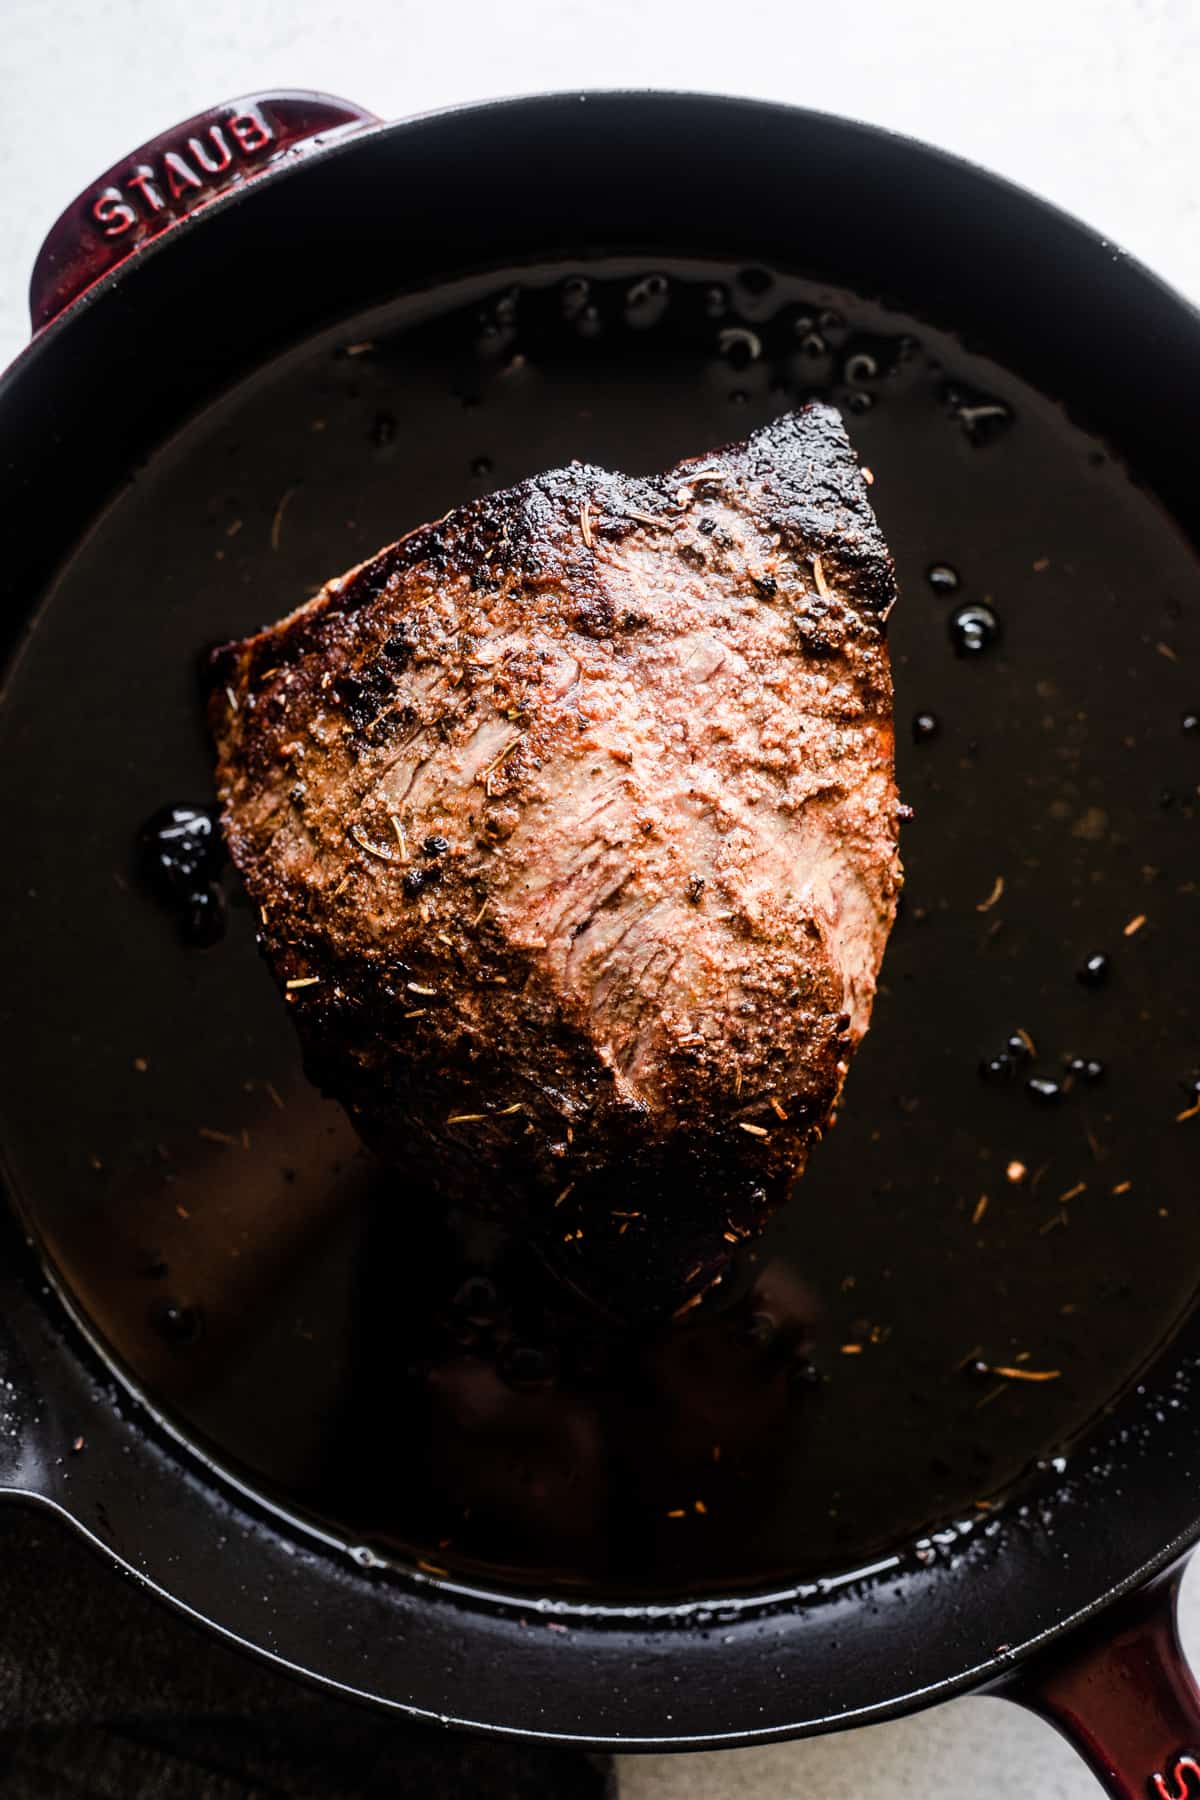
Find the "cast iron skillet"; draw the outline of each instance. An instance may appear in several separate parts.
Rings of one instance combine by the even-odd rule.
[[[0,491],[11,664],[0,714],[7,832],[0,891],[6,1172],[15,1210],[3,1278],[3,1489],[52,1508],[178,1608],[285,1666],[382,1705],[486,1730],[628,1748],[726,1746],[854,1724],[983,1687],[1035,1705],[1074,1738],[1114,1794],[1185,1794],[1200,1777],[1200,1702],[1173,1634],[1175,1574],[1200,1529],[1192,1170],[1194,819],[1197,505],[1192,465],[1200,328],[1188,306],[1092,233],[1005,184],[925,147],[844,121],[755,103],[671,95],[551,96],[386,125],[343,103],[296,93],[243,100],[180,126],[111,171],[55,225],[34,273],[34,340],[0,384]],[[789,1212],[705,1305],[668,1332],[627,1318],[584,1259],[538,1254],[477,1221],[424,1219],[418,1191],[370,1167],[335,1111],[308,1091],[237,896],[223,944],[187,951],[140,881],[130,847],[146,814],[209,791],[193,664],[206,643],[280,614],[326,575],[461,498],[574,455],[652,470],[820,391],[844,406],[906,590],[894,631],[909,883],[875,1023],[838,1126]],[[1100,985],[1075,978],[1102,951]]]

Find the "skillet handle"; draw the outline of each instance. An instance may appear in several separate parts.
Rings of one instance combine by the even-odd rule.
[[[1110,1795],[1119,1800],[1200,1800],[1200,1690],[1185,1660],[1177,1629],[1178,1592],[1185,1564],[1181,1563],[1106,1614],[1098,1626],[1071,1640],[1065,1655],[1056,1654],[1002,1690],[1005,1697],[1022,1703],[1054,1725],[1082,1755]]]
[[[247,96],[200,113],[143,144],[107,171],[69,205],[49,231],[35,264],[30,287],[30,312],[35,333],[45,327],[87,289],[159,235],[229,190],[344,136],[380,122],[375,115],[351,103],[316,92],[282,91]]]

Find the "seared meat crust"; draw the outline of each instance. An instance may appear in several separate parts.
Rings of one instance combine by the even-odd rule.
[[[547,1208],[565,1191],[643,1210],[679,1197],[741,1219],[779,1198],[834,1112],[853,1049],[865,1031],[899,887],[890,672],[884,632],[895,576],[837,412],[815,403],[732,445],[644,481],[577,464],[466,505],[381,551],[278,624],[219,652],[211,713],[227,844],[261,918],[261,944],[291,1007],[314,1079],[345,1104],[366,1142],[446,1195]]]

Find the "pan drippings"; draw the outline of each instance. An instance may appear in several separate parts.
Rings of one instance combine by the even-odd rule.
[[[1067,1457],[1080,1430],[1126,1388],[1192,1303],[1200,1236],[1195,1200],[1197,1017],[1185,973],[1195,932],[1199,621],[1195,554],[1117,460],[1038,393],[920,320],[754,267],[612,263],[518,271],[398,302],[288,353],[187,426],[117,500],[59,576],[0,707],[0,756],[16,767],[0,883],[6,1017],[3,1133],[23,1204],[76,1296],[129,1372],[177,1422],[260,1488],[359,1544],[499,1585],[614,1595],[742,1590],[847,1569],[948,1526],[980,1530],[1038,1460]],[[649,1248],[631,1220],[621,1265],[553,1258],[470,1211],[446,1219],[423,1206],[421,1170],[388,1176],[307,1083],[238,892],[223,940],[196,952],[137,876],[136,829],[165,804],[206,800],[210,753],[193,688],[196,650],[246,633],[405,529],[487,490],[578,457],[640,473],[737,437],[813,395],[842,407],[902,580],[892,627],[907,886],[872,1023],[837,1122],[766,1238],[740,1255],[735,1280],[672,1327],[630,1327],[619,1278]]]

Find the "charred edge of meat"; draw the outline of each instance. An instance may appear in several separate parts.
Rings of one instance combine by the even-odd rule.
[[[645,529],[649,518],[673,527],[693,505],[702,518],[704,496],[718,497],[721,486],[703,471],[721,463],[721,480],[747,480],[760,487],[764,524],[779,533],[785,549],[801,544],[823,559],[827,578],[853,580],[858,599],[884,617],[896,598],[894,567],[871,507],[858,462],[836,409],[814,402],[757,430],[744,442],[684,461],[662,476],[638,480],[579,462],[466,504],[444,520],[420,526],[326,587],[277,626],[239,642],[219,646],[210,657],[217,706],[224,686],[241,681],[252,689],[268,668],[284,669],[315,653],[328,655],[351,627],[354,614],[383,596],[411,569],[487,580],[496,588],[515,578],[514,594],[526,583],[541,591],[537,571],[548,554],[569,567],[575,628],[603,636],[618,623],[599,584],[578,521],[583,508],[594,540],[623,539]],[[414,652],[400,625],[395,646],[401,663]],[[691,501],[683,508],[677,496],[691,483]],[[820,655],[820,633],[815,633],[812,649]]]

